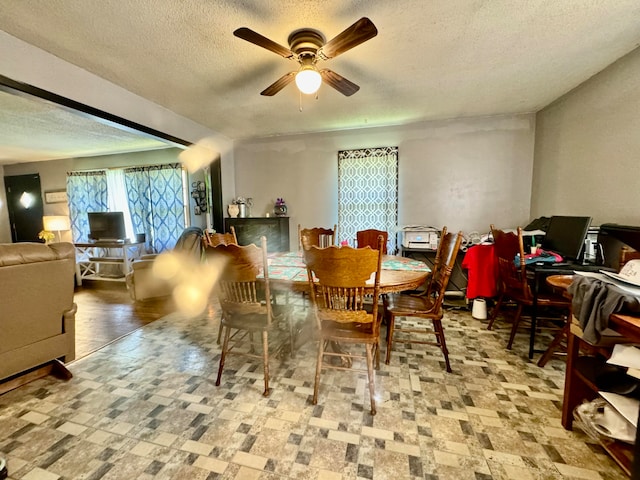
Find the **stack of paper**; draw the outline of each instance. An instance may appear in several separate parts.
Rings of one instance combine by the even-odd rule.
[[[627,368],[627,374],[640,379],[640,348],[634,345],[626,344],[615,344],[612,354],[607,363]],[[638,424],[638,418],[640,414],[640,400],[615,393],[601,391],[600,394],[624,419],[636,428]]]
[[[627,374],[640,379],[640,348],[632,344],[616,344],[610,357],[607,361],[607,363],[628,368]]]

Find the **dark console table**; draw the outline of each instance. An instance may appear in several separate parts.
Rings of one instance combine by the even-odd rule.
[[[267,239],[267,252],[284,252],[289,251],[289,217],[249,217],[247,218],[225,218],[225,231],[229,231],[230,227],[233,226],[235,230],[239,245],[245,245],[252,244],[260,245],[260,237],[264,235]]]

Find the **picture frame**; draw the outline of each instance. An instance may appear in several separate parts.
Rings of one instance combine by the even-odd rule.
[[[45,203],[49,204],[54,203],[67,203],[68,199],[66,190],[55,190],[51,191],[45,191]]]

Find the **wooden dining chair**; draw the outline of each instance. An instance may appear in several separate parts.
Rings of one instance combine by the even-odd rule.
[[[208,262],[221,273],[215,288],[221,308],[221,322],[224,332],[224,337],[216,383],[219,387],[226,359],[230,355],[239,355],[262,360],[264,375],[264,396],[269,396],[269,365],[270,355],[279,352],[288,347],[293,355],[293,329],[291,321],[291,307],[284,305],[273,305],[268,272],[266,237],[262,236],[260,248],[255,245],[239,246],[234,244],[220,245],[207,249],[206,253]],[[263,278],[258,277],[263,271]]]
[[[209,233],[206,229],[202,238],[204,246],[206,257],[206,249],[222,245],[238,244],[235,230],[234,226],[230,226],[229,232],[225,233]],[[222,324],[220,324],[217,339],[217,344],[220,344],[222,336],[223,328]]]
[[[304,250],[304,260],[307,266],[312,312],[315,319],[319,334],[318,348],[313,399],[313,404],[317,403],[321,372],[324,367],[341,370],[353,370],[354,368],[324,362],[324,358],[366,359],[366,369],[357,370],[367,372],[372,416],[376,414],[374,368],[379,368],[379,321],[377,301],[380,295],[381,245],[376,250],[333,246],[322,248],[311,246]],[[365,345],[365,355],[343,351],[332,351],[329,347],[336,344],[342,345]],[[370,313],[364,308],[365,298],[374,298],[373,309]]]
[[[302,239],[303,235],[308,237],[308,244],[320,247],[324,247],[336,244],[336,240],[337,224],[334,225],[333,229],[320,227],[308,228],[302,228],[300,224],[298,224],[298,241],[299,249],[302,249]]]
[[[234,226],[230,226],[230,231],[227,233],[209,233],[208,230],[205,230],[203,238],[204,247],[214,247],[218,245],[238,244],[235,230]]]
[[[378,242],[378,236],[382,236],[384,241],[383,248],[383,254],[387,254],[388,232],[374,229],[368,229],[364,230],[361,230],[356,233],[356,240],[358,248],[363,248],[369,246],[374,249],[377,248]]]
[[[385,363],[389,364],[394,337],[397,333],[401,333],[401,340],[395,340],[405,343],[430,345],[437,346],[443,353],[447,372],[451,372],[451,368],[446,343],[444,330],[442,325],[443,311],[442,305],[445,293],[459,250],[463,236],[461,232],[448,234],[446,225],[442,230],[432,273],[425,292],[416,295],[400,294],[392,294],[384,296],[384,316],[387,322],[387,345]],[[398,326],[396,322],[397,317],[406,317],[430,321],[430,325],[425,326],[419,320],[417,326],[413,320],[410,324],[406,318]],[[435,341],[425,339],[424,334],[435,335]]]
[[[511,349],[516,334],[522,318],[524,307],[533,307],[534,299],[531,286],[527,277],[522,228],[518,226],[517,233],[508,232],[498,229],[492,223],[491,230],[494,241],[494,249],[498,265],[499,281],[499,296],[487,326],[487,330],[491,329],[506,299],[509,299],[516,303],[517,307],[506,349]],[[537,296],[537,308],[551,307],[558,308],[567,312],[564,321],[570,321],[568,313],[571,307],[571,301],[560,295],[547,292],[540,292]],[[519,256],[517,264],[516,256]]]

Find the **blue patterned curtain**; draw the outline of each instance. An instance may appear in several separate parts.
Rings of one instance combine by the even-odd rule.
[[[186,225],[185,218],[185,208],[183,188],[183,173],[180,163],[163,165],[127,168],[123,171],[133,226],[135,233],[145,233],[147,246],[152,251],[158,253],[173,248]]]
[[[389,232],[388,252],[393,253],[396,249],[396,231],[398,218],[398,147],[382,147],[342,151],[338,151],[338,222],[341,239],[355,239],[357,231],[367,229],[377,229]]]
[[[68,172],[66,186],[68,199],[73,243],[88,242],[89,228],[87,212],[96,212],[107,211],[107,183],[105,171],[88,171],[86,172]]]

